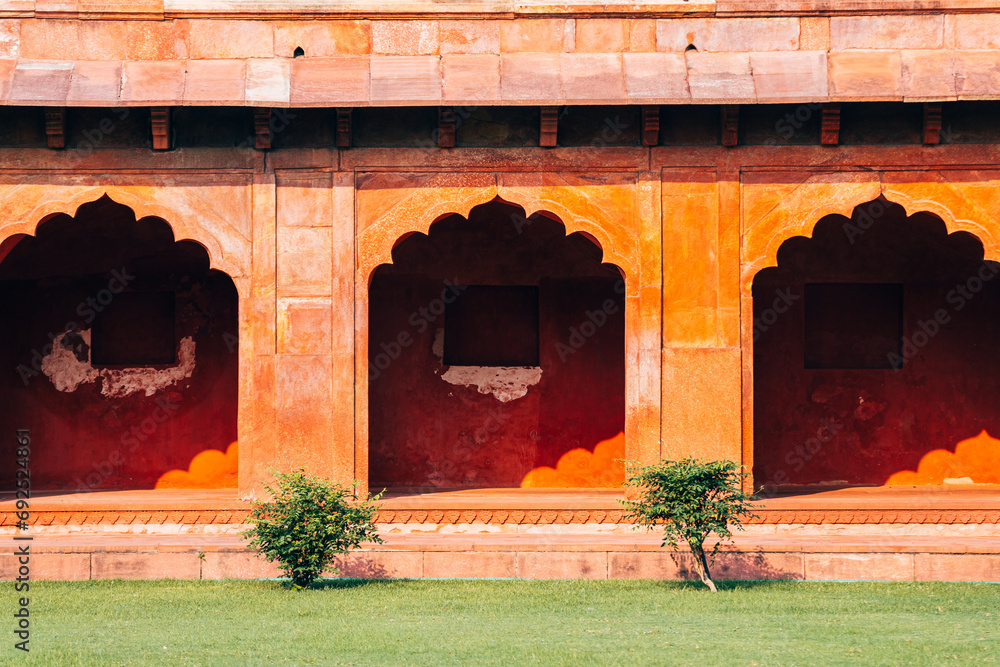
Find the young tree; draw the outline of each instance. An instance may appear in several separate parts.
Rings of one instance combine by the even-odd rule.
[[[265,485],[273,500],[253,502],[248,522],[256,524],[242,535],[248,539],[248,545],[270,561],[275,561],[297,589],[309,587],[332,563],[334,556],[358,547],[363,541],[382,543],[374,523],[379,495],[367,500],[353,501],[354,491],[326,479],[308,474],[302,468],[288,473],[275,472],[275,488]]]
[[[664,534],[662,546],[670,545],[675,552],[670,555],[676,561],[675,553],[681,540],[688,544],[692,553],[695,567],[703,583],[714,593],[717,589],[710,576],[709,563],[704,550],[704,541],[713,532],[720,538],[710,553],[713,559],[722,541],[731,539],[730,525],[742,530],[742,519],[756,517],[752,512],[751,496],[743,492],[741,487],[742,479],[748,475],[733,461],[704,461],[689,457],[675,461],[666,460],[647,466],[632,463],[628,464],[626,485],[635,488],[639,499],[621,501],[627,511],[627,517],[639,526],[663,528]]]

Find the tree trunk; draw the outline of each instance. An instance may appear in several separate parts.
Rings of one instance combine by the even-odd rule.
[[[713,592],[717,592],[717,589],[710,577],[708,562],[702,544],[689,543],[694,562],[695,568],[699,575],[702,582]]]

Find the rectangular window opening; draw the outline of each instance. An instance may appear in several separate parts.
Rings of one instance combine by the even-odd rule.
[[[539,365],[539,299],[537,286],[490,286],[472,285],[462,287],[459,295],[446,307],[443,364],[461,366],[523,367]]]
[[[903,285],[894,283],[814,283],[805,285],[805,356],[804,363],[806,369],[893,369],[892,355],[901,355],[902,340]]]
[[[91,359],[93,366],[135,366],[172,365],[176,363],[175,318],[175,293],[171,291],[156,292],[125,292],[113,295],[111,300],[97,315],[93,322],[91,341]]]

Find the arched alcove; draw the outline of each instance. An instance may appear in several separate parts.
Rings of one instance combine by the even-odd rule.
[[[32,488],[76,491],[177,487],[204,488],[237,486],[238,294],[231,276],[211,268],[207,249],[194,241],[176,241],[169,222],[151,215],[137,220],[132,209],[104,197],[80,206],[73,216],[61,213],[46,216],[32,234],[3,245],[6,254],[0,261],[0,301],[6,316],[0,342],[0,429],[29,428],[33,441]],[[14,460],[13,441],[0,447],[0,454]],[[13,487],[13,467],[0,481],[3,488]]]
[[[372,272],[368,295],[368,464],[370,488],[419,489],[469,487],[615,487],[624,479],[620,465],[614,461],[625,457],[625,283],[617,266],[602,263],[602,250],[592,239],[578,233],[566,235],[566,228],[551,215],[536,214],[526,217],[523,208],[498,200],[474,207],[466,218],[457,214],[440,216],[427,233],[403,234],[393,247],[391,264],[382,264]]]
[[[985,259],[982,241],[964,230],[949,233],[943,220],[930,212],[908,214],[902,207],[881,198],[856,207],[850,217],[829,214],[817,222],[810,238],[799,236],[786,240],[777,252],[777,266],[758,271],[753,281],[753,444],[754,478],[756,486],[871,485],[894,483],[991,482],[996,474],[983,460],[941,467],[941,474],[918,477],[903,473],[926,468],[926,461],[954,453],[958,444],[984,432],[1000,437],[1000,352],[995,344],[1000,328],[1000,264]]]

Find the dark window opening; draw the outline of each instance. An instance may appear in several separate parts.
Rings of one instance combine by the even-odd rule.
[[[452,303],[446,305],[443,364],[462,366],[539,366],[539,299],[537,286],[465,286]]]
[[[891,369],[893,356],[901,353],[902,327],[903,285],[891,283],[818,283],[805,285],[805,369]]]
[[[175,295],[173,291],[157,292],[127,292],[116,294],[94,319],[91,342],[91,360],[93,366],[121,366],[172,365],[176,363],[175,319]]]

